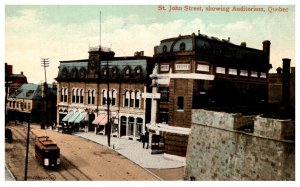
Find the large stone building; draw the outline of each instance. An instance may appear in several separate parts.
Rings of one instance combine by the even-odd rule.
[[[266,104],[268,100],[268,72],[271,67],[269,62],[270,50],[270,41],[264,41],[262,50],[247,47],[244,41],[240,45],[236,45],[230,42],[230,38],[225,40],[207,36],[199,33],[195,34],[176,37],[162,40],[159,46],[154,47],[154,60],[157,64],[157,70],[151,76],[154,83],[153,94],[160,93],[160,99],[154,99],[152,105],[152,112],[151,123],[146,125],[152,134],[159,134],[163,136],[165,140],[165,156],[181,159],[185,159],[188,140],[188,136],[190,132],[192,109],[201,108],[212,108],[216,109],[220,107],[234,108],[238,106],[254,107],[258,106],[260,107]]]
[[[134,56],[126,57],[114,57],[115,53],[109,49],[105,48],[90,48],[88,59],[67,61],[60,61],[59,71],[56,79],[58,83],[57,108],[57,122],[62,125],[79,127],[88,126],[88,130],[99,132],[105,134],[105,129],[108,123],[107,111],[109,106],[110,115],[109,120],[111,123],[111,134],[117,137],[125,137],[129,139],[138,139],[145,130],[146,115],[145,114],[145,99],[142,98],[142,93],[147,91],[146,88],[150,86],[149,72],[153,67],[152,58],[145,57],[143,51],[136,52]]]

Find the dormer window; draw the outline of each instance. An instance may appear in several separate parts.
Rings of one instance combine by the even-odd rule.
[[[130,75],[130,69],[131,68],[127,67],[125,69],[125,75],[124,73],[125,77],[129,77]]]
[[[180,51],[184,51],[186,46],[185,47],[185,43],[182,42],[180,45]]]
[[[115,66],[112,70],[112,77],[116,77],[117,75],[117,68]]]
[[[107,68],[104,68],[103,71],[103,75],[106,76],[107,74]]]
[[[137,67],[136,69],[135,67],[135,75],[136,77],[140,77],[141,73],[141,67]]]
[[[166,53],[167,51],[167,46],[165,44],[162,49],[163,49],[163,53]]]

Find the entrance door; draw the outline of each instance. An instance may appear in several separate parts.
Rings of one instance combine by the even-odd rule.
[[[91,123],[93,122],[95,118],[95,114],[89,114],[89,129],[88,127],[89,131],[94,131],[95,126],[93,126],[95,125]]]
[[[120,136],[126,136],[126,128],[127,118],[125,116],[121,116],[121,125]]]

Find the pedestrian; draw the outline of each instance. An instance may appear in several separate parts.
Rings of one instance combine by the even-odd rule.
[[[143,139],[143,149],[145,146],[146,143],[147,145],[146,149],[148,149],[149,145],[149,133],[147,130],[146,132]]]

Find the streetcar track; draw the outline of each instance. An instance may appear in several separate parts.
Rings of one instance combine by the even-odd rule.
[[[49,178],[53,177],[54,174],[55,178],[57,174],[66,180],[92,180],[92,179],[79,169],[70,161],[64,156],[60,153],[61,162],[60,166],[56,170],[52,170],[48,168],[43,167],[43,170],[47,176]],[[27,138],[25,134],[26,134],[26,127],[20,127],[22,128],[14,127],[10,127],[16,134],[15,133],[16,139],[14,140],[19,140],[19,136],[25,140]],[[35,144],[34,142],[35,138],[31,135],[36,136],[36,134],[31,131],[30,132],[30,142],[30,149],[34,149]],[[24,154],[22,150],[24,150],[22,147],[24,143],[21,139],[20,141],[16,141],[13,143],[17,143],[22,153],[23,156]],[[32,158],[36,161],[34,154],[30,154],[30,158]],[[40,163],[35,163],[40,167],[41,167]],[[74,171],[70,171],[71,168]],[[78,176],[75,176],[77,172]],[[75,179],[70,179],[73,178]]]

